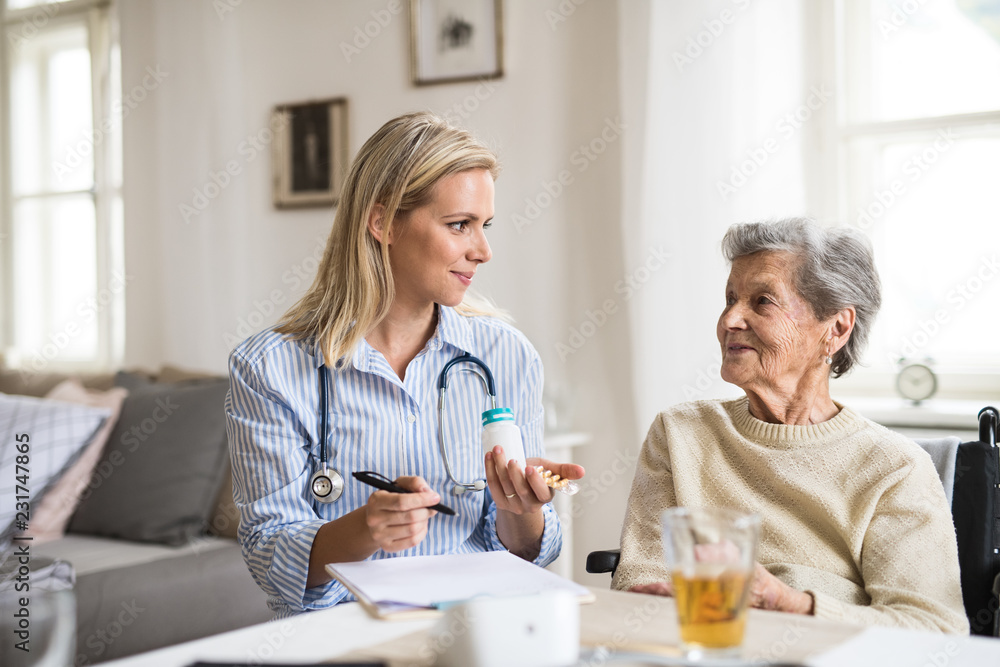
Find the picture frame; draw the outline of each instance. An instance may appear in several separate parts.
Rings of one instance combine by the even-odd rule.
[[[346,173],[348,161],[348,115],[347,98],[340,97],[279,105],[273,108],[270,127],[274,133],[272,156],[273,168],[273,205],[278,209],[333,206],[337,204]]]
[[[503,76],[503,18],[502,0],[410,0],[411,56],[411,79],[417,86],[464,81],[499,78]]]

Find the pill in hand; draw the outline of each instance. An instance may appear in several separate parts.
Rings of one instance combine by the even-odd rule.
[[[571,480],[564,478],[557,474],[554,474],[551,470],[547,470],[541,465],[534,467],[542,476],[547,486],[554,489],[562,492],[568,495],[573,495],[579,491],[579,486]]]

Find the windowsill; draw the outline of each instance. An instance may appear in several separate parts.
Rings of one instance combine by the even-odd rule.
[[[563,431],[555,432],[546,431],[543,439],[546,450],[553,449],[565,449],[574,448],[586,444],[590,441],[590,436],[588,433]]]
[[[836,400],[846,406],[850,407],[865,417],[885,426],[892,427],[973,430],[978,430],[978,414],[981,409],[987,406],[987,402],[972,400],[932,399],[917,404],[897,397],[888,398],[837,396]]]
[[[998,400],[1000,396],[1000,369],[993,367],[985,367],[977,369],[959,368],[935,369],[938,383],[937,398],[924,402],[921,407],[931,405],[937,402],[954,403],[983,402],[982,407]],[[831,390],[835,398],[839,395],[853,396],[857,400],[867,400],[872,399],[889,402],[894,399],[900,404],[906,404],[905,399],[900,398],[896,389],[898,371],[877,370],[861,367],[852,370],[847,376],[831,381]]]

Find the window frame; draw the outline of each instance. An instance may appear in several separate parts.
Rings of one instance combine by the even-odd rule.
[[[96,134],[104,119],[116,119],[113,131],[119,137],[92,143],[94,164],[93,187],[87,190],[59,192],[42,192],[28,197],[47,199],[74,194],[89,193],[94,204],[97,296],[102,296],[102,286],[112,285],[116,275],[124,275],[123,236],[121,208],[122,184],[116,181],[112,166],[116,147],[121,145],[121,116],[116,117],[115,104],[120,110],[120,68],[112,61],[117,51],[117,26],[113,0],[67,0],[62,2],[40,3],[31,7],[7,10],[5,1],[0,8],[0,34],[4,38],[0,50],[0,266],[0,365],[29,370],[30,356],[39,349],[16,349],[14,296],[14,207],[19,198],[14,196],[12,173],[13,169],[10,68],[12,51],[17,46],[9,37],[9,31],[35,29],[40,31],[55,26],[70,24],[84,25],[87,30],[91,64],[92,131]],[[120,366],[124,357],[124,294],[122,290],[111,294],[110,302],[96,312],[97,342],[94,358],[81,361],[71,361],[57,358],[45,361],[43,371],[80,372],[106,371]]]
[[[864,92],[870,89],[870,81],[847,81],[849,72],[869,72],[870,68],[857,66],[858,61],[867,62],[871,34],[853,38],[848,49],[846,31],[850,21],[871,31],[875,25],[858,17],[866,15],[869,0],[837,0],[831,3],[816,3],[807,14],[807,29],[815,36],[818,53],[811,54],[814,71],[821,81],[833,82],[835,104],[827,106],[817,126],[817,158],[809,162],[813,208],[825,224],[846,224],[856,229],[851,213],[869,200],[859,194],[872,186],[859,170],[851,170],[851,140],[868,139],[874,144],[881,140],[889,141],[942,128],[982,129],[986,131],[1000,123],[1000,109],[988,111],[881,121],[854,122],[849,106],[857,100],[856,91]],[[1000,393],[1000,365],[975,369],[955,366],[943,366],[934,369],[938,379],[938,390],[934,398],[952,400],[995,400]],[[894,396],[897,371],[860,367],[837,381],[838,390],[850,395],[875,397]]]

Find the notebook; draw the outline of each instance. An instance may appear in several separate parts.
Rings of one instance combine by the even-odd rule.
[[[437,615],[443,609],[479,596],[509,596],[564,591],[576,596],[582,602],[592,602],[596,597],[586,588],[506,552],[496,551],[465,554],[405,557],[325,565],[327,572],[353,593],[369,613],[379,618],[408,618]]]

